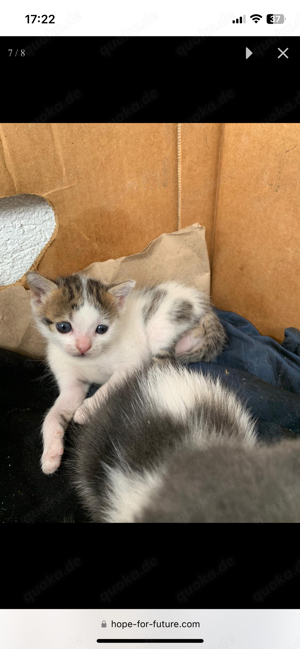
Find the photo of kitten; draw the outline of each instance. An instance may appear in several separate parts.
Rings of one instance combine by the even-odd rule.
[[[44,450],[42,457],[42,469],[45,474],[53,473],[60,465],[63,452],[63,437],[68,424],[73,418],[76,423],[84,423],[105,399],[110,389],[119,384],[128,373],[155,358],[158,364],[166,358],[175,358],[181,363],[203,360],[211,361],[221,353],[225,343],[225,332],[206,295],[195,288],[171,281],[151,287],[136,289],[134,280],[129,280],[116,285],[107,286],[96,280],[77,274],[52,280],[46,278],[35,272],[28,272],[26,278],[32,294],[32,307],[38,328],[47,341],[47,362],[56,379],[60,393],[53,406],[46,416],[43,425]],[[91,398],[85,399],[91,382],[102,386]]]

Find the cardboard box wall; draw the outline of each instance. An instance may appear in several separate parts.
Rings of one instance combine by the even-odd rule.
[[[206,227],[206,237],[212,272],[211,294],[214,304],[221,309],[234,311],[247,318],[263,333],[281,340],[285,326],[300,327],[300,307],[299,303],[300,273],[299,176],[300,124],[182,124],[179,129],[177,124],[33,124],[2,124],[0,131],[0,197],[26,193],[36,194],[46,198],[55,211],[57,227],[51,241],[34,265],[40,273],[52,277],[80,270],[93,262],[130,255],[141,251],[154,239],[164,232],[169,233],[197,222]],[[24,277],[17,284],[24,285]]]

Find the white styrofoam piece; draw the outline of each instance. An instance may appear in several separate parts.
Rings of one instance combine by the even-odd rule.
[[[0,286],[6,286],[12,284],[18,280],[28,271],[51,237],[56,226],[54,211],[45,199],[39,196],[28,194],[22,194],[8,197],[0,199]]]

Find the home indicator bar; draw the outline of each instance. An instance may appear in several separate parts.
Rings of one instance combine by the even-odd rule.
[[[97,643],[142,643],[140,644],[149,643],[184,643],[182,644],[189,643],[202,643],[205,641],[202,639],[174,639],[170,640],[162,639],[121,639],[122,640],[114,639],[97,639]]]

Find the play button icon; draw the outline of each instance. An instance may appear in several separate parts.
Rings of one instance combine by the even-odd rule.
[[[246,59],[248,59],[253,53],[250,49],[246,47]]]

